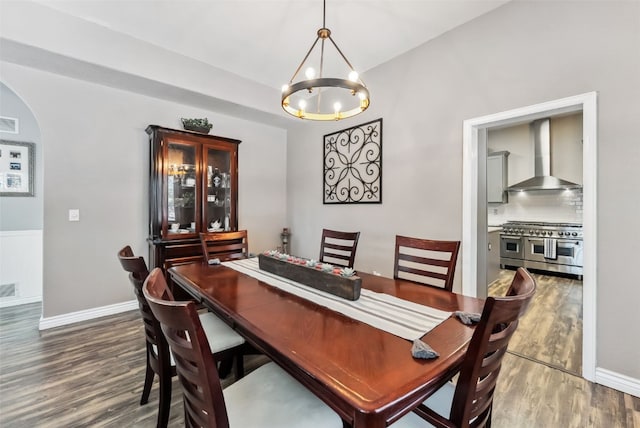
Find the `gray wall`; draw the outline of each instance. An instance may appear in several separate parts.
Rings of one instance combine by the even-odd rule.
[[[629,277],[640,253],[640,234],[637,221],[640,204],[638,189],[640,182],[640,148],[637,123],[640,116],[640,2],[597,1],[593,2],[528,2],[514,1],[366,73],[363,77],[373,95],[369,111],[349,122],[299,127],[288,134],[288,217],[292,232],[292,253],[308,256],[317,255],[321,227],[362,231],[355,265],[356,269],[392,275],[394,235],[398,234],[439,239],[462,239],[462,121],[468,119],[592,91],[598,91],[598,188],[597,367],[640,380],[640,342],[627,335],[636,327],[640,289]],[[333,131],[378,118],[384,118],[383,151],[383,205],[322,206],[322,136]],[[459,261],[454,287],[459,291],[461,282]]]
[[[43,168],[42,147],[40,143],[40,131],[35,117],[26,104],[7,86],[0,82],[0,116],[15,118],[19,120],[19,134],[0,133],[0,139],[35,143],[34,197],[0,197],[0,231],[41,230],[43,223]]]
[[[231,117],[196,108],[6,63],[1,63],[1,79],[28,103],[38,120],[42,135],[46,181],[44,187],[44,255],[43,316],[47,318],[129,301],[133,299],[131,286],[116,257],[117,250],[130,244],[136,253],[147,256],[149,147],[145,127],[150,124],[180,128],[180,117],[207,117],[214,125],[212,134],[243,140],[239,148],[239,226],[250,231],[250,251],[256,252],[276,247],[286,216],[286,134],[284,130]],[[68,222],[67,217],[70,208],[80,209],[80,222]]]

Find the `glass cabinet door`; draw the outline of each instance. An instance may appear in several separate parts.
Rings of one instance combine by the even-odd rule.
[[[197,167],[197,146],[173,141],[169,141],[167,149],[167,181],[166,214],[167,222],[166,237],[176,237],[182,234],[196,233],[197,199],[198,192]]]
[[[209,232],[231,231],[236,227],[232,208],[234,204],[232,189],[234,182],[231,169],[232,164],[231,159],[231,153],[227,150],[216,149],[214,146],[204,146],[204,161],[203,180],[206,187],[203,217],[206,227]]]

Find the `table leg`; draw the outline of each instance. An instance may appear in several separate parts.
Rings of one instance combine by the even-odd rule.
[[[375,414],[367,414],[356,412],[354,422],[352,428],[386,428],[386,420],[381,415]]]

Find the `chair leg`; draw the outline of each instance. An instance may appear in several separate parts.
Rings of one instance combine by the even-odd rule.
[[[491,428],[492,416],[492,403],[489,408],[489,412],[487,420],[485,427],[487,428]]]
[[[224,358],[220,360],[218,372],[219,374],[219,378],[222,379],[226,378],[230,373],[233,365],[233,358],[232,356],[230,357]]]
[[[187,405],[186,400],[183,395],[183,410],[184,418],[185,428],[191,428],[193,425],[189,416],[187,409]]]
[[[148,401],[149,397],[155,374],[149,362],[149,357],[147,352],[147,362],[146,367],[145,380],[142,395],[140,402],[140,405],[145,405]]]
[[[170,373],[165,372],[158,377],[160,377],[159,400],[159,410],[158,415],[157,428],[167,428],[169,418],[171,403],[172,377]]]
[[[242,352],[238,352],[237,351],[235,360],[236,360],[235,370],[235,374],[236,380],[238,380],[244,377],[244,356]]]

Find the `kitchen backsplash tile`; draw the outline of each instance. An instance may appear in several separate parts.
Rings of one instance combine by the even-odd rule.
[[[488,225],[499,225],[509,221],[537,221],[582,223],[583,217],[583,194],[582,189],[559,191],[555,190],[520,192],[510,192],[508,204],[488,204]]]

